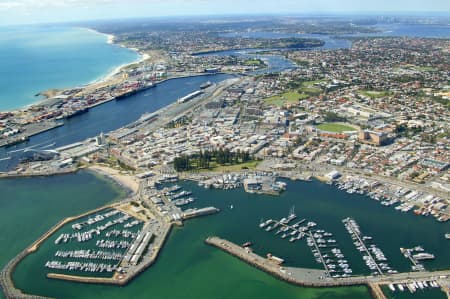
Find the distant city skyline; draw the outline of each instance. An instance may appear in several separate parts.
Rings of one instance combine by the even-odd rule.
[[[210,15],[275,14],[312,14],[373,13],[408,13],[419,14],[423,12],[450,12],[450,0],[432,0],[428,1],[418,0],[386,0],[370,1],[342,0],[338,1],[330,0],[317,0],[313,1],[299,0],[284,0],[278,1],[260,0],[256,2],[233,0],[132,0],[125,1],[118,0],[0,0],[0,12],[1,16],[0,25],[36,23],[68,22],[92,20],[143,17],[150,17]]]

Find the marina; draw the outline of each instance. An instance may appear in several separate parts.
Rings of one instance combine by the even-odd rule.
[[[160,185],[162,181],[176,181],[176,177],[166,177],[156,182],[150,177],[141,182],[140,191],[126,201],[94,210],[75,217],[65,219],[55,226],[31,246],[18,255],[2,272],[2,284],[8,297],[15,296],[21,292],[15,288],[10,275],[19,262],[28,255],[37,252],[41,246],[50,239],[55,247],[53,256],[44,263],[43,267],[48,270],[46,277],[54,279],[91,283],[125,285],[154,263],[174,224],[181,226],[183,220],[216,213],[220,210],[213,207],[199,208],[193,208],[182,211],[172,201],[172,196],[179,200],[188,200],[187,196],[193,192],[182,190],[178,185],[156,189],[154,185]]]
[[[268,232],[270,232],[276,229],[275,235],[281,236],[282,240],[289,238],[289,242],[293,243],[301,239],[306,238],[306,242],[312,253],[316,262],[322,265],[325,271],[325,276],[334,278],[343,277],[350,277],[353,272],[348,263],[342,251],[338,248],[336,240],[333,238],[333,234],[321,229],[316,229],[317,223],[309,221],[303,226],[299,226],[307,221],[306,219],[302,219],[294,224],[290,224],[293,220],[297,218],[294,207],[292,207],[287,217],[277,220],[270,219],[266,221],[262,221],[258,226]]]
[[[102,278],[104,272],[107,277],[112,277],[114,273],[118,271],[121,264],[125,257],[127,250],[139,239],[143,225],[141,221],[117,209],[106,209],[88,216],[70,224],[70,228],[63,229],[66,230],[58,235],[54,241],[55,246],[57,250],[52,259],[46,262],[45,267],[57,273],[62,274],[72,272],[78,275],[84,275],[81,273],[90,273],[101,274]]]
[[[277,258],[273,262],[273,256],[268,254],[267,260],[245,247],[241,247],[227,240],[212,236],[206,239],[204,243],[218,248],[263,271],[279,279],[295,285],[319,287],[345,285],[359,285],[366,284],[371,291],[372,297],[376,299],[385,299],[386,297],[379,286],[387,285],[391,291],[395,291],[395,284],[402,292],[405,286],[413,293],[418,289],[423,289],[429,287],[440,287],[432,275],[428,273],[414,278],[410,276],[407,283],[398,283],[396,284],[389,282],[395,280],[403,281],[404,274],[393,274],[389,277],[365,276],[360,276],[340,278],[330,278],[326,276],[325,272],[311,269],[280,266],[282,259]],[[435,277],[445,277],[436,273]]]
[[[386,273],[391,274],[398,273],[397,271],[392,269],[387,263],[387,259],[382,251],[374,244],[369,244],[373,237],[366,236],[362,234],[358,225],[355,220],[350,218],[347,218],[342,221],[351,237],[354,242],[353,243],[359,252],[360,251],[363,255],[363,259],[368,268],[372,271],[371,275],[382,275]]]
[[[203,256],[205,252],[201,240],[209,235],[211,231],[220,231],[228,239],[239,244],[250,242],[254,243],[250,247],[258,254],[265,257],[268,252],[284,260],[283,267],[301,267],[318,270],[326,277],[322,263],[318,264],[306,243],[306,236],[299,241],[289,242],[289,238],[281,239],[282,234],[275,235],[278,228],[269,233],[258,226],[270,219],[266,218],[262,221],[261,216],[271,215],[271,219],[287,218],[289,209],[295,204],[297,217],[288,223],[292,226],[305,219],[298,227],[304,226],[313,219],[318,224],[312,229],[333,228],[332,235],[327,238],[335,239],[353,271],[352,275],[359,275],[365,271],[359,264],[363,261],[358,251],[354,252],[353,244],[347,241],[348,234],[341,221],[348,212],[335,208],[349,201],[345,192],[342,197],[331,187],[314,181],[309,183],[299,182],[289,182],[288,191],[277,198],[245,193],[242,189],[228,190],[205,189],[192,182],[177,182],[179,188],[174,192],[178,193],[184,190],[191,191],[197,199],[192,205],[192,209],[213,204],[222,211],[216,216],[188,221],[182,230],[175,230],[164,248],[164,253],[158,263],[154,264],[152,269],[141,274],[145,280],[157,281],[148,283],[157,289],[157,283],[163,283],[156,275],[163,275],[162,279],[168,279],[166,272],[174,262],[183,264],[186,260],[184,255],[179,255],[179,246],[183,246],[189,252],[196,252]],[[391,215],[371,201],[356,199],[352,201],[352,206],[355,211],[354,217],[362,227],[377,227],[382,231],[369,230],[371,234],[380,238],[378,242],[391,258],[392,264],[404,271],[410,270],[410,265],[401,266],[405,259],[399,252],[400,244],[409,244],[401,233],[404,221],[407,228],[413,227],[420,237],[414,243],[418,242],[436,255],[436,259],[444,262],[446,253],[433,246],[434,237],[426,232],[431,229],[446,232],[445,226],[440,230],[437,223],[423,218],[420,226],[413,224],[418,220],[412,215],[402,214],[402,222],[394,227],[383,223],[397,223],[394,218],[396,214]],[[59,285],[55,279],[40,279],[46,262],[55,260],[54,254],[59,250],[68,251],[77,249],[54,249],[54,242],[51,238],[36,255],[31,255],[19,265],[14,278],[20,284],[22,273],[28,275],[29,271],[38,277],[39,285],[35,285],[36,290],[46,290],[36,294],[49,294],[50,287]],[[228,281],[230,278],[214,267],[217,262],[221,265],[222,256],[220,259],[214,258],[209,265],[209,272]],[[369,217],[361,211],[384,212],[385,222],[371,222]],[[142,286],[139,279],[134,283],[129,285],[126,292],[120,290],[119,294],[135,294]],[[104,283],[92,279],[92,274],[98,275],[96,272],[65,272],[78,278],[83,274],[95,283]],[[321,216],[317,207],[327,202],[327,217]],[[83,285],[83,290],[91,292],[99,288],[94,285]],[[384,235],[395,235],[396,241],[388,242],[383,239]],[[91,215],[85,219],[75,220],[73,224],[83,222],[96,215]],[[72,239],[67,246],[82,244]],[[104,233],[114,230],[123,230],[118,227],[113,227],[104,231]],[[112,249],[94,249],[98,251],[113,252]],[[430,271],[437,269],[430,260]],[[224,265],[233,262],[223,257]],[[176,179],[168,175],[166,179],[171,181]],[[245,224],[245,230],[235,223]],[[106,292],[114,298],[119,298],[111,292]],[[364,298],[364,294],[360,293],[356,298]],[[101,275],[110,275],[110,272],[104,271]],[[245,279],[248,274],[237,276]],[[180,294],[177,287],[173,294]],[[176,271],[184,272],[176,265]],[[83,258],[76,262],[87,262]],[[61,278],[70,279],[66,274]],[[76,283],[73,288],[80,289]],[[102,223],[95,223],[94,227],[98,226]],[[97,263],[106,263],[103,259]],[[304,292],[301,288],[295,292]],[[346,298],[352,298],[350,292]],[[182,279],[189,279],[182,274]],[[163,203],[166,197],[161,196]],[[61,234],[57,233],[54,240]],[[313,293],[320,293],[319,289]],[[198,231],[202,234],[193,233]],[[63,258],[62,262],[67,263]]]
[[[413,248],[400,248],[400,252],[407,258],[411,261],[411,267],[412,271],[425,271],[425,267],[422,262],[424,260],[431,260],[435,258],[436,257],[432,254],[424,252],[424,250],[421,246],[417,246]]]
[[[358,177],[348,176],[335,182],[336,187],[340,190],[346,191],[349,194],[355,194],[364,195],[378,202],[383,206],[389,207],[393,206],[395,210],[403,213],[407,213],[413,211],[416,216],[431,216],[440,222],[444,222],[448,221],[447,206],[443,198],[418,191],[412,190],[408,188],[395,185],[383,184],[376,180],[370,180]]]

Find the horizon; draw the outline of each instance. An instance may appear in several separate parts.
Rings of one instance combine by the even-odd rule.
[[[314,12],[298,14],[275,13],[271,14],[264,13],[252,14],[216,14],[194,15],[172,15],[150,16],[127,16],[121,17],[99,18],[76,20],[58,20],[37,22],[11,23],[0,23],[0,28],[27,26],[40,26],[63,25],[70,25],[83,27],[97,23],[119,22],[144,21],[191,21],[196,20],[198,21],[211,20],[215,18],[224,20],[229,19],[253,18],[256,20],[266,18],[327,18],[378,18],[387,17],[410,18],[424,18],[449,19],[450,23],[450,11],[446,12],[439,11],[417,12],[386,12],[380,11],[366,12]],[[436,25],[431,23],[426,25]]]
[[[338,5],[331,0],[319,0],[314,3],[309,3],[302,0],[285,0],[280,3],[267,0],[262,0],[256,5],[247,2],[243,4],[236,0],[191,0],[187,1],[179,0],[170,0],[166,1],[154,0],[147,1],[139,0],[132,0],[127,3],[122,3],[118,0],[39,0],[0,0],[0,11],[4,16],[0,22],[0,26],[69,23],[79,23],[114,20],[151,19],[222,17],[240,17],[247,16],[251,17],[288,16],[298,17],[325,16],[347,16],[374,17],[385,16],[418,17],[448,17],[450,13],[450,2],[443,0],[428,1],[426,10],[423,9],[423,1],[415,0],[411,1],[403,0],[393,2],[387,0],[383,0],[377,3],[362,3],[352,0],[340,1]]]

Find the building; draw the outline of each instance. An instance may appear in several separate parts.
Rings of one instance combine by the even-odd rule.
[[[450,164],[445,162],[432,159],[425,159],[421,161],[421,164],[426,167],[428,167],[434,170],[439,171],[443,171],[447,170],[450,166]]]
[[[341,177],[342,176],[341,173],[336,170],[334,170],[324,176],[331,181],[331,180],[335,180]]]
[[[388,138],[387,134],[383,132],[378,132],[370,131],[364,130],[366,131],[360,131],[359,134],[359,141],[363,143],[370,144],[378,146],[386,145],[388,142]]]

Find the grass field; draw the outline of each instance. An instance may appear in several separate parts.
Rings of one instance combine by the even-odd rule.
[[[229,164],[225,165],[221,165],[214,161],[210,162],[209,168],[198,168],[197,165],[197,161],[190,161],[190,164],[192,168],[193,169],[189,171],[198,172],[232,172],[239,171],[245,169],[251,170],[255,170],[260,161],[256,160],[253,160],[248,162],[230,165]]]
[[[230,172],[239,171],[243,169],[247,169],[252,170],[256,169],[256,168],[260,161],[252,161],[248,162],[234,165],[218,165],[214,167],[213,167],[209,170],[216,172]]]
[[[316,96],[320,94],[321,94],[322,90],[320,87],[316,87],[315,84],[325,82],[325,80],[314,80],[316,81],[311,81],[303,82],[301,87],[299,90],[299,92],[307,94],[312,96]]]
[[[393,93],[389,91],[375,91],[365,90],[360,92],[361,94],[370,98],[377,99],[375,98],[380,98],[392,95]]]
[[[263,66],[265,65],[264,61],[263,61],[259,59],[250,59],[246,61],[245,60],[244,65],[249,66]]]
[[[299,100],[305,99],[309,97],[307,94],[300,93],[296,92],[287,92],[279,96],[275,96],[265,99],[265,102],[270,105],[274,105],[280,107],[284,106],[288,104],[298,103]]]
[[[346,125],[341,124],[329,123],[324,123],[317,126],[318,129],[329,132],[340,133],[346,131],[353,131],[357,130],[356,128]]]

